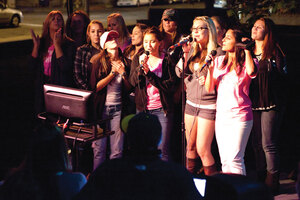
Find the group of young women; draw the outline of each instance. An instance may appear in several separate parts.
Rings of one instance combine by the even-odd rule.
[[[191,29],[191,36],[193,40],[174,50],[182,49],[184,59],[180,58],[175,54],[169,54],[167,50],[173,44],[182,38],[179,27],[177,10],[168,9],[163,12],[159,28],[138,24],[134,27],[131,37],[122,16],[118,13],[113,13],[106,18],[108,26],[106,33],[101,22],[93,19],[87,26],[86,33],[86,43],[76,48],[75,42],[64,34],[64,23],[62,14],[58,11],[53,11],[49,13],[45,21],[41,40],[32,32],[34,46],[31,57],[32,65],[38,68],[38,90],[42,91],[42,84],[49,83],[67,86],[75,86],[82,89],[89,89],[95,92],[93,109],[97,119],[109,116],[113,117],[109,124],[109,128],[115,132],[112,136],[93,142],[94,154],[94,169],[106,159],[108,140],[110,148],[110,159],[122,157],[124,140],[124,135],[120,127],[121,116],[135,112],[147,112],[158,116],[162,126],[162,136],[159,148],[161,152],[161,158],[166,161],[171,160],[170,147],[170,139],[172,132],[174,113],[174,94],[178,89],[178,79],[184,77],[186,98],[184,118],[185,122],[187,169],[193,173],[198,173],[201,159],[205,175],[211,175],[218,172],[215,160],[211,152],[211,145],[215,134],[222,165],[222,172],[246,175],[244,160],[245,149],[253,126],[253,145],[257,156],[258,171],[268,171],[263,178],[274,190],[278,190],[278,179],[279,167],[277,141],[282,114],[285,100],[283,83],[286,70],[284,60],[284,55],[274,37],[273,24],[270,19],[262,18],[256,21],[251,32],[251,39],[246,39],[244,34],[237,28],[226,28],[220,17],[211,17],[203,16],[195,18]],[[251,40],[254,45],[247,45],[247,40]],[[38,96],[39,102],[42,107],[42,97]],[[262,162],[259,158],[265,158]]]

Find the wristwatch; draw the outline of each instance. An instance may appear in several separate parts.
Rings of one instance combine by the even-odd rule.
[[[115,76],[118,74],[114,71],[110,72]]]

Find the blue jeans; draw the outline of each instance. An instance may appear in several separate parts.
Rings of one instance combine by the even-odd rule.
[[[257,171],[263,171],[267,169],[270,173],[275,173],[279,171],[279,159],[278,144],[278,140],[282,118],[282,112],[275,110],[270,110],[268,111],[253,111],[253,121],[254,121],[252,133],[252,144],[254,151],[256,159],[256,165]]]
[[[105,106],[104,109],[102,116],[102,120],[109,117],[113,117],[113,119],[108,122],[107,125],[107,130],[110,130],[115,132],[113,135],[109,136],[110,146],[110,159],[118,158],[122,157],[124,139],[124,135],[122,131],[121,130],[120,124],[121,116],[121,105],[114,105],[110,106]],[[94,170],[102,163],[106,160],[107,145],[108,137],[104,137],[93,142],[92,146],[93,148],[94,158],[94,162],[93,166]]]
[[[148,110],[145,112],[157,116],[161,124],[162,128],[162,136],[159,144],[158,149],[161,150],[161,159],[165,161],[167,161],[171,160],[170,151],[170,138],[172,127],[173,118],[173,114],[168,113],[167,115],[164,113],[163,108],[158,108],[160,109]],[[139,112],[141,111],[136,111]]]

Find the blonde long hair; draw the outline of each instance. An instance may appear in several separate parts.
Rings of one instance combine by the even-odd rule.
[[[206,56],[211,53],[212,50],[216,50],[217,46],[217,35],[215,26],[212,20],[207,16],[197,16],[193,21],[193,25],[195,22],[196,21],[202,21],[206,23],[209,32],[208,37],[208,41],[205,47],[202,47],[202,50],[200,50],[199,44],[195,42],[193,42],[192,48],[194,49],[191,59],[192,63],[199,62],[197,63],[203,64],[205,61]],[[192,72],[194,71],[193,66],[194,65],[190,65],[189,67]]]
[[[123,17],[120,13],[114,13],[110,14],[107,18],[107,22],[111,19],[116,19],[116,20],[121,26],[120,30],[122,31],[120,33],[118,30],[119,35],[119,39],[120,38],[122,43],[123,43],[130,39],[130,34],[125,23],[125,21]]]

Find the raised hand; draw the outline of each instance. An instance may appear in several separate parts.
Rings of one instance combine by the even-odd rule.
[[[35,34],[33,30],[31,28],[30,33],[31,31],[31,35],[33,42],[33,43],[35,47],[39,47],[40,43],[40,39],[38,34]]]
[[[54,34],[53,40],[53,44],[56,46],[61,46],[62,40],[62,28],[58,29]]]
[[[30,33],[31,31],[31,35],[33,42],[33,47],[32,56],[36,58],[38,56],[38,52],[40,45],[40,40],[39,35],[35,34],[33,30],[31,28]]]

